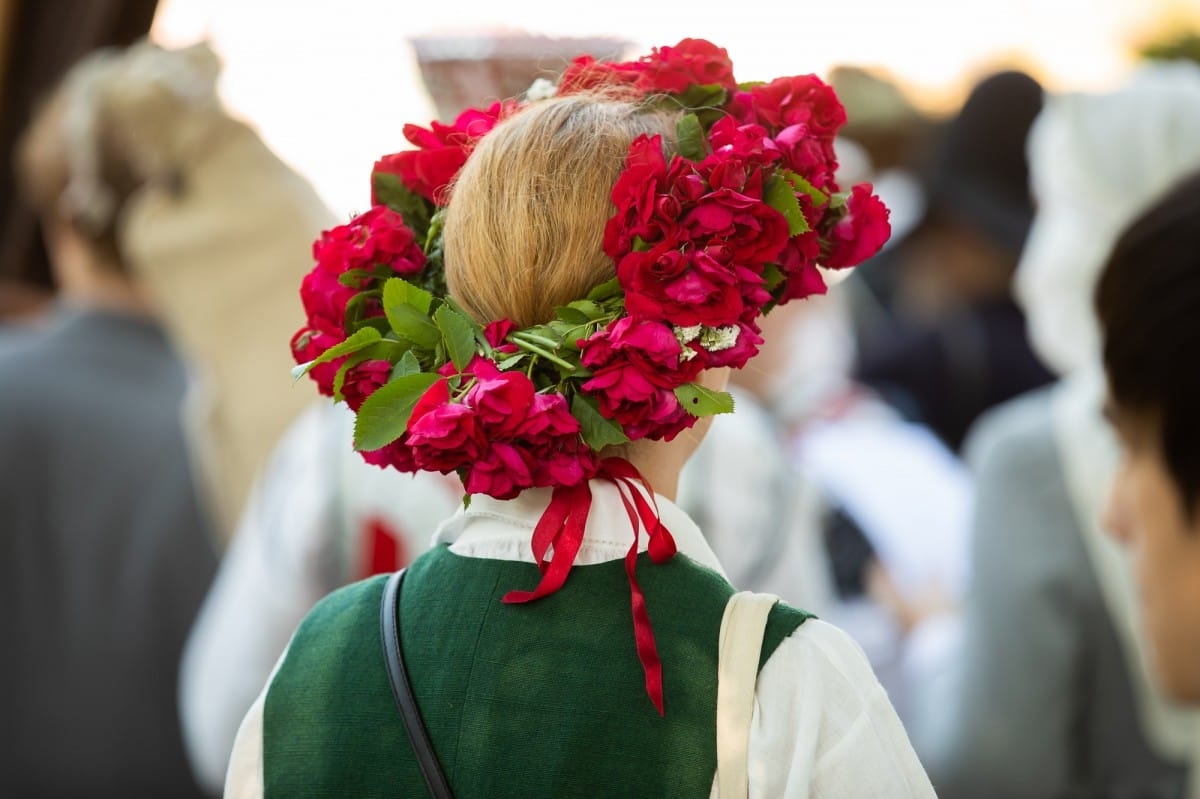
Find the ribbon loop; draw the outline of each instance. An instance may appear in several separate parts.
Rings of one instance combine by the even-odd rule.
[[[643,668],[647,693],[659,714],[664,715],[662,668],[644,594],[635,578],[641,528],[645,528],[648,538],[648,553],[652,561],[662,564],[677,552],[674,538],[661,521],[652,490],[645,479],[632,464],[622,458],[605,458],[596,477],[614,483],[621,498],[633,531],[633,542],[625,557],[625,567],[630,586],[632,613],[637,654]],[[517,604],[533,601],[558,591],[564,585],[582,544],[593,497],[589,485],[585,482],[575,486],[554,488],[550,502],[535,528],[531,541],[534,557],[542,576],[534,591],[510,590],[503,598],[504,603]],[[552,546],[553,558],[546,560]]]

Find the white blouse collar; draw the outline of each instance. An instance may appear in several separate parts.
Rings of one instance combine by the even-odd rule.
[[[498,500],[485,495],[472,495],[468,507],[461,509],[437,529],[433,540],[435,545],[449,544],[452,552],[463,556],[534,562],[530,540],[532,532],[550,501],[552,489],[531,489],[510,500]],[[629,550],[634,532],[616,485],[604,480],[593,480],[589,484],[593,497],[582,544],[575,560],[576,565],[592,565],[623,558]],[[678,552],[721,575],[726,576],[716,556],[691,518],[670,500],[656,493],[652,495],[663,524],[675,540]],[[648,536],[643,529],[639,534],[639,551],[647,550]]]

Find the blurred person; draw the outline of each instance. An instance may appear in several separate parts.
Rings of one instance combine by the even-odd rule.
[[[678,795],[749,789],[750,795],[931,796],[900,729],[860,652],[831,628],[764,597],[752,635],[723,609],[740,605],[698,529],[672,502],[683,462],[705,434],[681,404],[692,390],[727,409],[724,366],[741,367],[754,347],[719,355],[751,332],[678,328],[637,304],[651,295],[613,274],[620,247],[646,200],[693,202],[664,184],[647,195],[637,185],[667,169],[663,145],[679,132],[738,129],[736,125],[688,120],[676,103],[647,109],[637,98],[669,90],[709,108],[730,101],[735,85],[725,53],[706,42],[687,40],[630,65],[575,64],[555,96],[500,115],[500,107],[461,118],[477,132],[459,140],[463,159],[449,145],[383,159],[409,190],[391,196],[407,213],[402,226],[380,205],[350,225],[371,230],[366,241],[396,245],[360,289],[369,298],[382,283],[388,329],[401,337],[377,339],[384,317],[350,315],[331,326],[313,316],[294,347],[324,391],[338,381],[357,416],[356,442],[369,458],[409,472],[420,468],[462,475],[471,503],[440,527],[436,546],[404,572],[347,587],[321,602],[300,626],[239,733],[225,792],[230,796],[287,795],[291,785],[360,794],[385,781],[446,794],[441,767],[459,794]],[[760,206],[762,181],[734,169],[741,146],[758,147],[776,127],[767,120],[706,161],[704,169],[745,185],[747,206],[759,207],[779,247],[794,234]],[[681,392],[658,386],[649,405],[634,399],[628,414],[613,409],[624,389],[645,385],[646,371],[625,371],[622,338],[635,325],[662,353],[640,367]],[[857,187],[840,246],[829,241],[831,259],[878,248],[883,218],[869,216],[870,192]],[[836,101],[815,78],[804,76],[740,95],[742,114],[797,82],[818,96],[787,92],[786,114],[812,112]],[[626,90],[628,100],[581,90],[644,72],[649,83]],[[358,258],[319,258],[312,281],[360,271]],[[413,165],[434,156],[455,166],[429,185]],[[740,721],[724,716],[716,693],[737,690]],[[758,318],[757,297],[713,313]],[[445,202],[444,227],[422,236],[422,219]],[[821,169],[828,168],[826,133],[793,131],[819,146]],[[707,172],[694,171],[680,189],[704,188]],[[613,218],[614,182],[631,190]],[[694,94],[699,71],[721,91]],[[431,313],[442,331],[436,340],[418,319]],[[754,250],[716,254],[755,264]],[[696,171],[696,163],[680,155],[672,168]],[[368,366],[359,346],[388,361]],[[448,419],[463,436],[434,432]],[[696,230],[697,253],[713,234]],[[736,678],[726,657],[744,658]],[[365,734],[346,737],[348,718]],[[652,631],[645,608],[657,608]]]
[[[146,56],[159,70],[126,70],[132,57],[118,51],[100,51],[73,67],[35,118],[19,145],[18,164],[22,191],[38,213],[61,294],[39,329],[26,331],[0,358],[0,506],[5,532],[0,538],[0,634],[8,645],[0,664],[0,712],[12,734],[0,752],[0,794],[24,797],[123,796],[200,796],[184,753],[177,710],[178,663],[186,633],[216,567],[212,518],[196,473],[185,410],[191,383],[187,369],[129,257],[124,218],[145,193],[163,189],[170,175],[142,170],[147,144],[132,139],[131,111],[186,102],[191,81],[204,81],[208,59],[198,50]],[[114,93],[143,102],[111,103]]]
[[[1105,512],[1105,523],[1131,555],[1138,591],[1138,617],[1156,682],[1168,696],[1195,707],[1200,705],[1200,528],[1197,504],[1200,497],[1200,435],[1194,411],[1200,400],[1200,378],[1195,369],[1181,368],[1180,359],[1200,344],[1200,172],[1193,172],[1124,231],[1102,273],[1095,298],[1103,334],[1103,357],[1109,395],[1107,411],[1121,443],[1121,460]],[[1195,780],[1191,796],[1200,796],[1200,780]]]
[[[1051,98],[1033,126],[1029,144],[1032,184],[1039,208],[1015,280],[1037,352],[1063,376],[1059,383],[1014,400],[986,416],[972,433],[968,449],[977,476],[978,498],[972,531],[973,575],[963,619],[965,646],[955,677],[931,697],[926,718],[912,733],[943,797],[1179,796],[1189,769],[1195,775],[1200,736],[1197,717],[1174,708],[1152,685],[1143,658],[1144,631],[1138,620],[1128,559],[1100,528],[1103,499],[1117,467],[1117,446],[1100,413],[1104,394],[1098,328],[1090,302],[1097,277],[1122,229],[1183,174],[1200,166],[1200,68],[1179,64],[1145,67],[1118,90],[1103,95],[1069,94]]]
[[[891,401],[906,417],[926,424],[957,452],[970,425],[987,408],[1050,381],[1051,376],[1029,348],[1023,316],[1011,297],[1011,279],[1033,212],[1028,193],[1024,143],[1029,127],[1042,105],[1042,87],[1030,77],[1019,72],[1002,72],[984,79],[973,90],[957,116],[945,128],[933,152],[927,177],[925,218],[904,244],[890,253],[900,274],[888,322],[867,327],[859,348],[856,377]]]

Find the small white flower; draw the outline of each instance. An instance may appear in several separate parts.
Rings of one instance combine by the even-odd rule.
[[[674,333],[681,346],[685,347],[701,335],[702,329],[701,324],[687,327],[673,327]]]
[[[700,345],[709,352],[717,352],[729,349],[736,345],[741,329],[737,326],[729,326],[716,328],[705,328],[700,336]]]
[[[534,102],[551,98],[555,96],[557,92],[557,87],[555,83],[545,78],[538,77],[530,86],[525,93],[527,101]]]

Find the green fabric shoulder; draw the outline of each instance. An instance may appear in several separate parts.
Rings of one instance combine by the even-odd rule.
[[[722,577],[682,556],[657,566],[641,555],[636,573],[645,593],[663,667],[666,716],[660,718],[647,698],[633,635],[628,582],[623,561],[574,568],[564,590],[527,605],[505,605],[500,599],[509,589],[530,589],[540,576],[533,564],[461,557],[439,547],[410,566],[401,597],[403,651],[415,694],[440,760],[457,796],[708,796],[715,768],[715,714],[717,645],[721,616],[733,589]],[[266,797],[423,796],[425,791],[394,703],[384,666],[379,633],[379,604],[385,578],[379,577],[342,589],[321,602],[301,626],[268,692],[264,714],[264,764]],[[809,615],[777,604],[769,619],[759,666]]]

